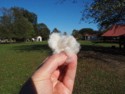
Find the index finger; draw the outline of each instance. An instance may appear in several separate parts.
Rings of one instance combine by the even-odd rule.
[[[75,54],[71,56],[71,59],[68,65],[67,66],[67,70],[65,74],[65,76],[63,80],[64,85],[71,91],[73,90],[74,82],[76,73],[77,65],[77,56]]]
[[[67,55],[64,53],[62,52],[58,54],[55,54],[49,57],[43,65],[44,66],[42,66],[36,71],[32,77],[38,80],[46,79],[51,77],[52,73],[60,66],[64,64],[67,58]]]

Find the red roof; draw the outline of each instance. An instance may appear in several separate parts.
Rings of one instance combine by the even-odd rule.
[[[114,25],[114,26],[104,33],[102,36],[118,36],[125,35],[125,25]]]

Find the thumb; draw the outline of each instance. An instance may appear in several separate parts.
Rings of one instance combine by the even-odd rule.
[[[66,54],[62,52],[63,53],[55,54],[49,57],[41,67],[33,74],[32,78],[38,81],[41,80],[49,79],[54,71],[60,66],[64,64],[67,58],[67,55]]]

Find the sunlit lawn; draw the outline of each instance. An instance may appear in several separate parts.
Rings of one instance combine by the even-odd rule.
[[[46,45],[39,43],[22,43],[20,44],[1,44],[0,47],[0,94],[19,94],[16,92],[18,92],[22,85],[28,78],[37,67],[39,64],[40,66],[41,61],[47,57],[50,50],[48,49],[47,45]]]
[[[96,44],[95,44],[88,41],[80,41],[80,42],[82,46],[80,53],[78,55],[79,59],[78,62],[78,66],[75,84],[73,94],[125,94],[125,55],[123,54],[117,54],[117,56],[114,52],[113,54],[108,51],[107,52],[109,46],[109,50],[112,44]],[[49,54],[50,56],[51,51],[47,45],[47,42],[43,42],[41,43],[29,43],[9,44],[0,44],[0,94],[18,94],[21,87],[24,83],[31,75],[34,71]],[[104,48],[104,53],[101,49],[100,46]],[[99,45],[99,48],[92,48],[94,47],[98,47]],[[114,50],[118,50],[116,49],[111,50],[111,52]],[[105,45],[106,45],[106,49],[105,50]]]

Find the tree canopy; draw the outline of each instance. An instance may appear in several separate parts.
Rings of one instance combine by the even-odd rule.
[[[43,23],[39,23],[37,26],[38,30],[37,36],[38,35],[42,36],[43,40],[47,40],[49,37],[50,31],[48,27],[46,27],[48,26]]]
[[[13,28],[14,26],[13,31],[14,36],[12,37],[18,40],[23,40],[24,41],[26,39],[32,38],[32,36],[34,32],[33,26],[32,23],[29,22],[28,19],[24,18],[26,17],[22,17],[18,19],[14,22],[13,26]]]
[[[0,12],[1,12],[0,19],[0,38],[5,39],[14,39],[18,41],[25,41],[27,39],[31,39],[32,37],[41,36],[43,37],[43,39],[47,40],[49,36],[50,32],[50,31],[47,26],[43,23],[37,24],[37,15],[34,13],[27,10],[23,8],[17,7],[13,7],[9,8],[2,8]]]
[[[78,32],[80,31],[75,29],[72,31],[72,35],[77,39],[81,39],[82,35]]]
[[[92,34],[96,32],[92,29],[90,28],[83,28],[79,30],[79,32],[82,36],[83,35],[87,33],[88,34]]]
[[[29,11],[22,8],[17,7],[14,7],[10,8],[2,8],[2,11],[0,11],[2,14],[0,17],[0,38],[6,39],[4,38],[11,39],[21,40],[24,41],[26,39],[30,38],[35,34],[34,25],[37,24],[37,17],[34,13],[30,12]]]
[[[83,13],[83,20],[87,19],[91,19],[92,17],[92,22],[94,22],[98,23],[98,24],[101,29],[105,29],[115,24],[125,24],[125,10],[124,12],[125,8],[125,0],[93,0],[93,2],[86,7]]]
[[[100,33],[99,32],[94,30],[90,28],[83,28],[79,30],[74,29],[72,32],[72,35],[77,39],[82,39],[85,34],[90,34],[91,35],[95,34],[99,35]]]
[[[110,27],[115,24],[125,24],[125,0],[92,0],[90,1],[86,0],[82,0],[83,2],[83,4],[84,8],[83,6],[82,16],[82,20],[85,21],[85,20],[90,23],[97,23],[100,29],[100,30],[104,30]],[[72,4],[73,3],[75,2],[77,5],[77,2],[80,0],[70,0]],[[66,1],[69,1],[67,0],[60,0],[60,3],[62,3]]]
[[[56,28],[54,28],[52,32],[53,34],[53,32],[56,33],[60,33],[62,31],[60,31]]]

